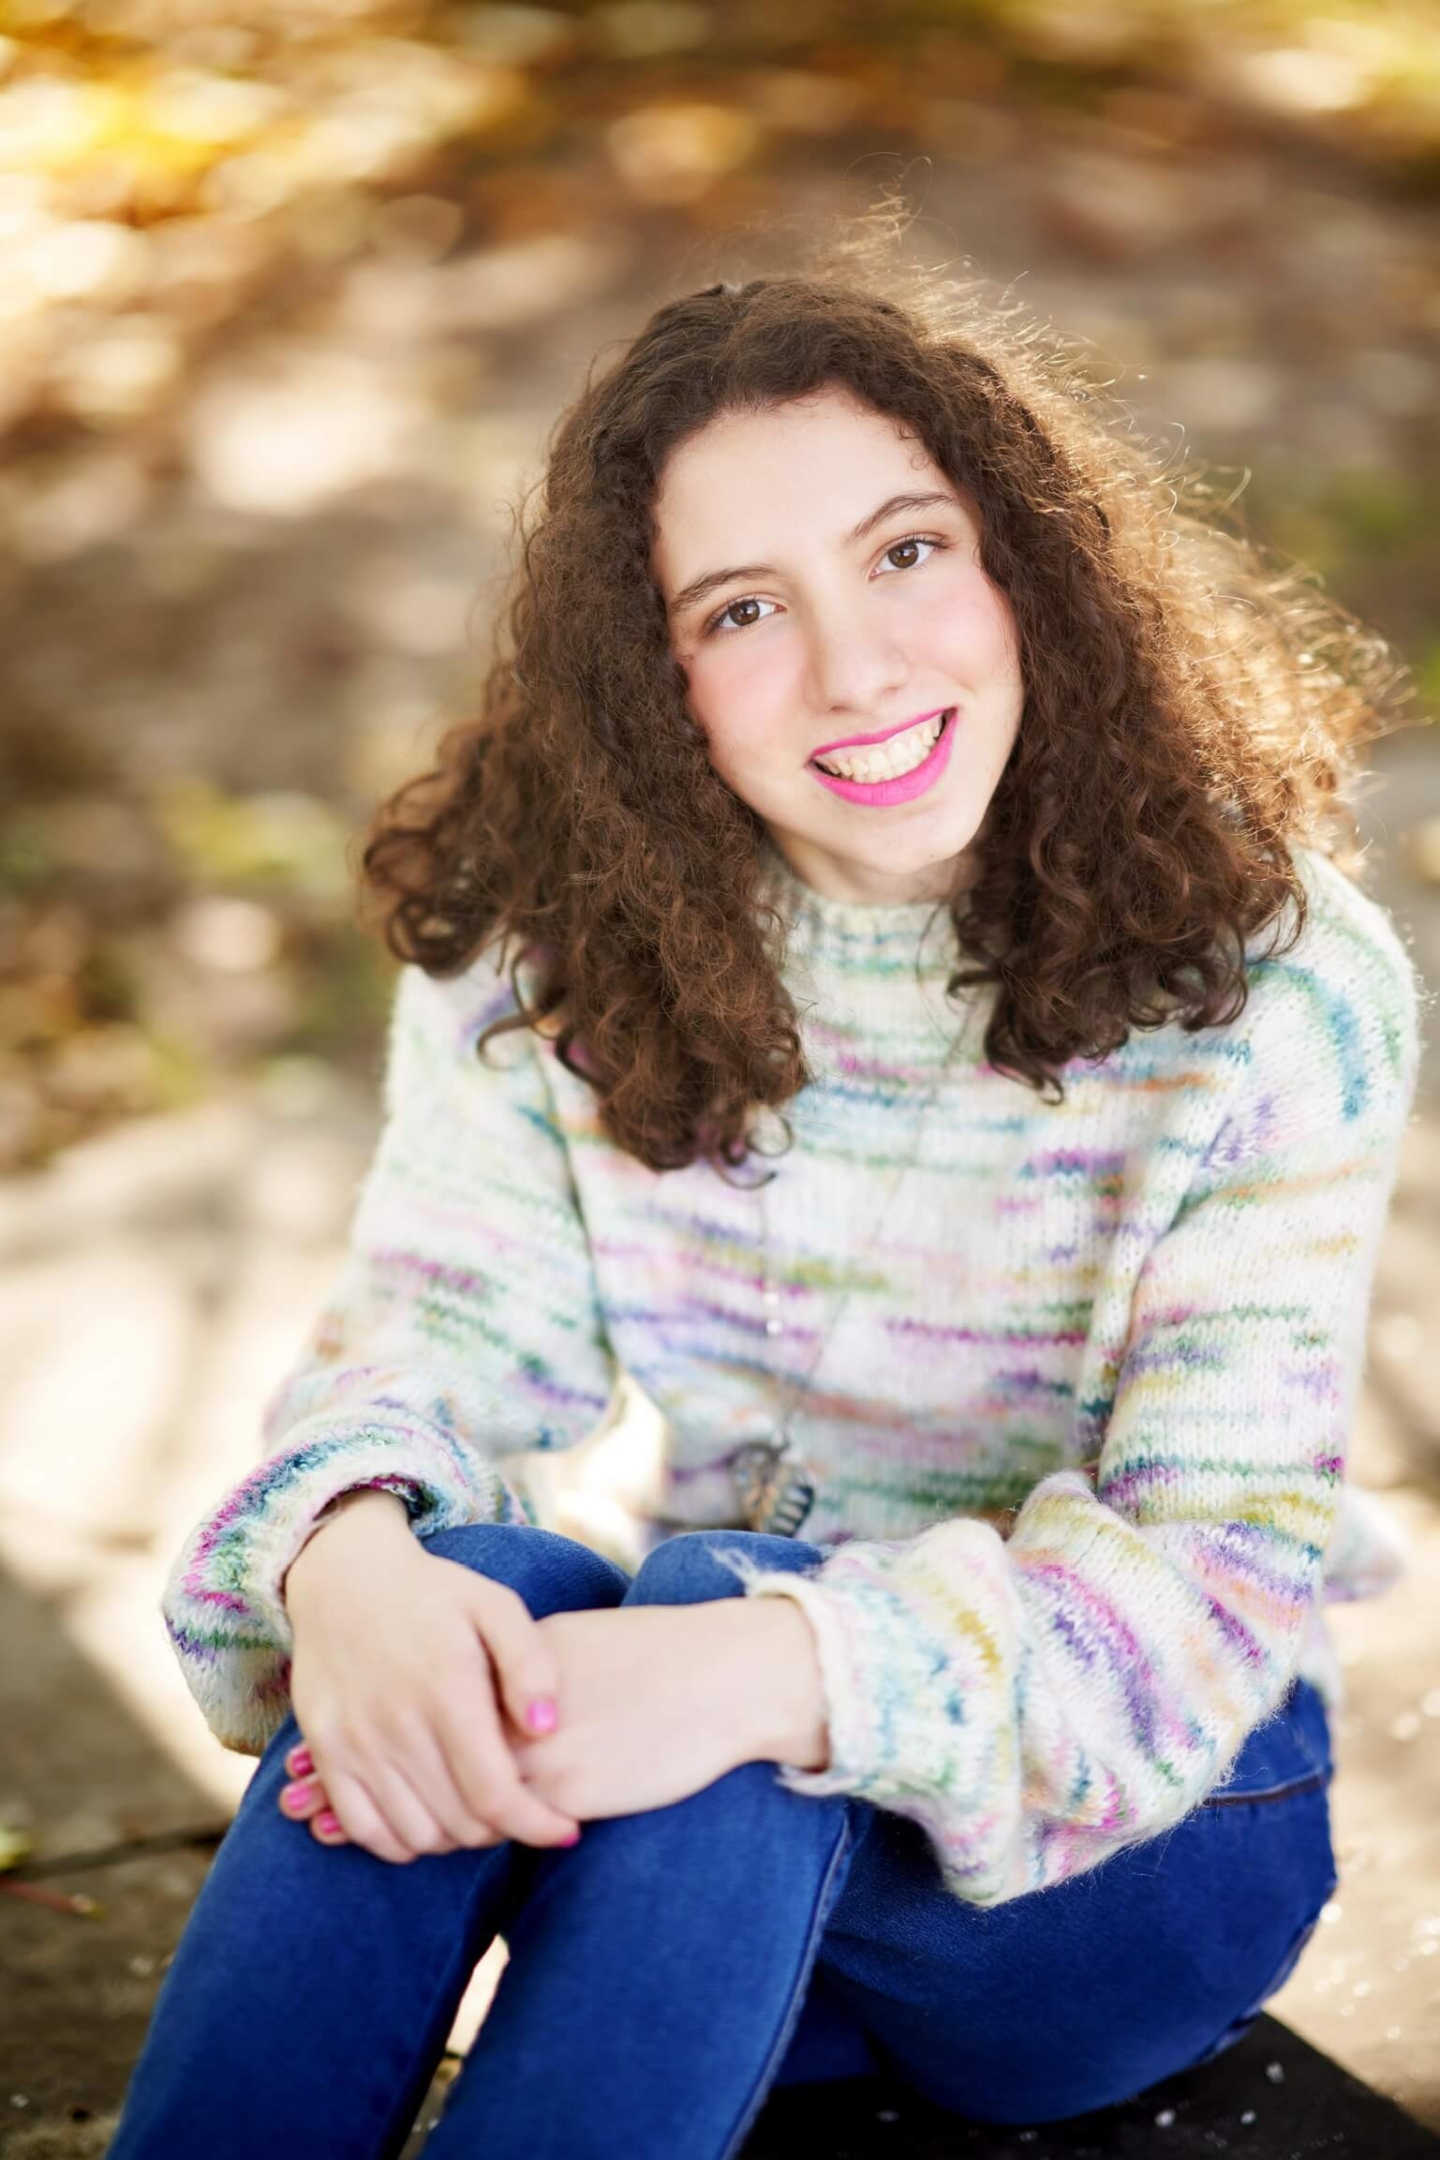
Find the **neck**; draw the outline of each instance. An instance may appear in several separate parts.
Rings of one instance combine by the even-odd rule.
[[[889,870],[835,854],[789,834],[782,837],[767,828],[769,843],[797,879],[822,897],[846,904],[881,907],[931,903],[945,899],[973,883],[977,868],[964,853],[903,871]]]

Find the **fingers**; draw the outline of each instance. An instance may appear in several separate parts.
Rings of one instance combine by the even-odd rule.
[[[538,1848],[574,1842],[580,1827],[573,1817],[552,1806],[524,1783],[501,1725],[502,1712],[524,1733],[539,1733],[554,1725],[559,1686],[559,1666],[554,1650],[517,1593],[486,1578],[472,1577],[478,1637],[495,1675],[482,1703],[483,1714],[470,1714],[461,1725],[443,1715],[436,1720],[456,1783],[469,1804],[506,1835]],[[529,1714],[535,1702],[549,1703],[551,1715],[539,1725]]]
[[[391,1831],[390,1850],[380,1851],[370,1836],[356,1838],[380,1857],[397,1860],[419,1857],[422,1853],[448,1853],[464,1848],[493,1846],[502,1840],[489,1823],[478,1822],[461,1838],[434,1817],[412,1790],[408,1802],[391,1803],[386,1811],[374,1805],[374,1815],[380,1824]],[[313,1768],[311,1751],[299,1742],[285,1757],[286,1768],[292,1772],[292,1782],[283,1788],[279,1803],[283,1812],[298,1823],[306,1823],[318,1842],[337,1846],[352,1841],[333,1804],[327,1783]],[[420,1842],[415,1842],[415,1825],[422,1815],[427,1826],[420,1829]],[[397,1821],[410,1825],[409,1835],[402,1835],[394,1828]]]
[[[556,1721],[560,1679],[558,1659],[551,1643],[517,1593],[487,1578],[472,1577],[476,1608],[483,1641],[494,1667],[496,1687],[506,1712],[518,1730],[534,1737],[554,1728]]]
[[[319,1814],[329,1807],[328,1794],[323,1780],[316,1773],[312,1773],[303,1779],[294,1779],[283,1788],[279,1797],[280,1810],[293,1820],[313,1822]],[[287,1757],[287,1767],[292,1767]]]
[[[574,1817],[551,1805],[522,1780],[518,1764],[502,1731],[498,1711],[493,1701],[478,1706],[464,1725],[447,1718],[438,1727],[457,1785],[473,1809],[502,1835],[534,1847],[548,1847],[575,1842],[580,1828]]]
[[[317,1841],[326,1844],[360,1843],[379,1857],[400,1864],[426,1853],[459,1849],[439,1827],[414,1791],[397,1800],[393,1790],[382,1808],[357,1779],[341,1776],[332,1780],[335,1790],[314,1771],[306,1778],[286,1786],[279,1797],[282,1811],[298,1823],[306,1824]]]
[[[447,1848],[445,1837],[425,1803],[399,1772],[391,1768],[378,1791],[346,1771],[333,1772],[328,1781],[331,1808],[351,1840],[362,1845],[379,1857],[398,1865]]]
[[[501,1728],[489,1663],[479,1636],[468,1643],[474,1678],[451,1671],[445,1688],[432,1699],[416,1699],[396,1713],[363,1780],[371,1799],[399,1838],[416,1851],[435,1851],[446,1838],[458,1846],[489,1845],[511,1837],[538,1847],[573,1842],[579,1825],[526,1786]]]
[[[293,1780],[280,1791],[279,1805],[282,1812],[297,1823],[307,1824],[317,1841],[328,1844],[350,1843],[348,1835],[333,1812],[325,1782],[313,1769],[313,1759],[308,1748],[298,1743],[285,1757],[285,1765]]]
[[[485,1797],[472,1800],[452,1770],[442,1734],[438,1734],[433,1723],[422,1723],[404,1742],[405,1769],[418,1791],[423,1791],[425,1803],[449,1849],[485,1846],[501,1842],[503,1834]],[[478,1796],[489,1796],[489,1782],[470,1788]]]

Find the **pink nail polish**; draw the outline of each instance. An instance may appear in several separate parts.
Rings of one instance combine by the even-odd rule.
[[[528,1720],[532,1730],[544,1732],[554,1728],[558,1720],[558,1711],[556,1703],[553,1698],[537,1698],[530,1703],[528,1710]]]
[[[308,1747],[301,1746],[293,1750],[287,1761],[294,1777],[299,1778],[307,1777],[313,1772],[314,1764]]]
[[[562,1846],[569,1847],[573,1846],[580,1841],[581,1833],[578,1829],[569,1836],[559,1841]]]
[[[323,1833],[332,1834],[342,1831],[342,1825],[332,1809],[324,1809],[314,1819],[316,1825]]]
[[[289,1784],[283,1789],[282,1800],[286,1806],[297,1809],[306,1805],[313,1796],[314,1788],[310,1783],[302,1782]]]

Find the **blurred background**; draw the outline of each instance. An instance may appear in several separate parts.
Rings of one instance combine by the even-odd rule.
[[[1371,892],[1392,910],[1430,985],[1440,983],[1440,670],[1440,36],[1429,0],[921,0],[450,6],[359,0],[9,0],[0,10],[0,1703],[0,1962],[15,2009],[0,2045],[0,2149],[33,2155],[101,2152],[167,1958],[253,1762],[218,1748],[185,1690],[158,1616],[163,1577],[186,1529],[259,1452],[259,1410],[328,1287],[372,1140],[391,963],[353,924],[355,835],[473,696],[521,502],[560,406],[663,298],[729,272],[728,235],[863,208],[894,183],[920,214],[906,246],[917,259],[979,274],[1076,338],[1146,431],[1205,463],[1257,538],[1325,583],[1413,671],[1360,802]],[[1343,1885],[1278,2009],[1304,2035],[1440,2126],[1439,1621],[1425,1586],[1440,1558],[1440,1085],[1432,1042],[1381,1262],[1353,1466],[1412,1544],[1411,1571],[1388,1597],[1335,1615],[1349,1692],[1335,1800]],[[547,1518],[623,1555],[623,1489],[655,1433],[631,1396],[536,1496]],[[480,1973],[451,2045],[467,2045],[504,1951]]]

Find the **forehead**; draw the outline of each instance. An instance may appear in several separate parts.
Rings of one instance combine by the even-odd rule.
[[[721,413],[674,449],[662,470],[653,508],[653,564],[668,589],[674,589],[716,561],[750,559],[763,549],[770,561],[789,533],[807,540],[838,537],[888,494],[919,485],[952,486],[925,449],[899,422],[835,390],[754,412]]]
[[[674,448],[661,472],[656,508],[673,507],[702,488],[723,492],[724,477],[743,466],[751,480],[758,474],[787,473],[798,467],[822,470],[837,459],[860,458],[868,465],[882,465],[906,476],[931,463],[921,444],[903,433],[900,423],[841,392],[828,390],[803,399],[754,411],[724,411]]]

